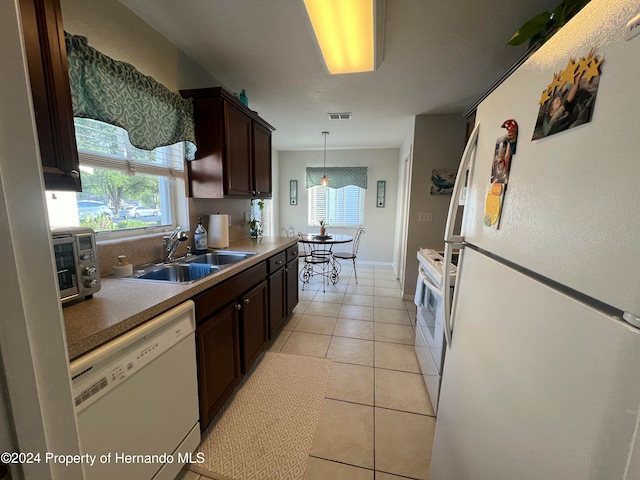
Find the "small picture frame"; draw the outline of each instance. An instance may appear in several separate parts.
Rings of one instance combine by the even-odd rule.
[[[290,205],[297,205],[298,203],[298,199],[297,180],[290,180]]]
[[[376,207],[380,208],[384,208],[385,206],[385,197],[386,181],[378,181],[377,184],[377,194]]]

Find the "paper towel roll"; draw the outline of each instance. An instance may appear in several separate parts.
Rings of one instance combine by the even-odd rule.
[[[228,214],[215,214],[209,216],[208,235],[208,248],[224,248],[229,246],[229,237]]]

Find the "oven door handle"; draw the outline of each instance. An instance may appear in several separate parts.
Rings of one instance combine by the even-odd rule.
[[[423,277],[423,282],[431,292],[437,295],[438,297],[443,298],[443,292],[434,284],[426,277]]]

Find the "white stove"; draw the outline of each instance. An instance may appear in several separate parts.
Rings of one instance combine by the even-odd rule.
[[[444,259],[441,252],[437,252],[434,250],[425,248],[418,250],[417,257],[423,269],[430,277],[437,287],[442,287],[444,266]],[[451,265],[449,270],[450,274],[451,286],[455,286],[455,282],[457,271],[456,265]]]
[[[417,258],[419,262],[415,301],[417,307],[415,345],[415,350],[434,411],[437,412],[440,387],[446,348],[444,329],[444,312],[445,304],[444,300],[443,283],[445,264],[443,256],[434,250],[428,249],[420,249],[417,253]],[[452,296],[458,268],[454,265],[449,265],[449,274],[451,288],[447,294]]]

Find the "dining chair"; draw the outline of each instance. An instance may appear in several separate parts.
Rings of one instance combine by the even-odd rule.
[[[323,292],[326,292],[326,280],[330,274],[331,256],[329,252],[322,250],[316,250],[308,243],[300,241],[302,245],[304,253],[298,257],[303,260],[304,264],[300,272],[299,276],[302,283],[302,291],[306,283],[308,285],[312,277],[316,275],[321,275],[323,284]],[[299,232],[299,239],[302,240],[302,234]]]
[[[357,279],[356,262],[357,254],[361,237],[366,231],[362,228],[358,228],[354,237],[352,245],[352,252],[333,252],[333,258],[336,263],[340,264],[339,260],[351,260],[353,263],[354,272],[356,283],[357,285],[358,281]]]
[[[285,236],[290,237],[294,237],[295,235],[295,231],[292,225],[288,228],[281,227],[281,231]]]

